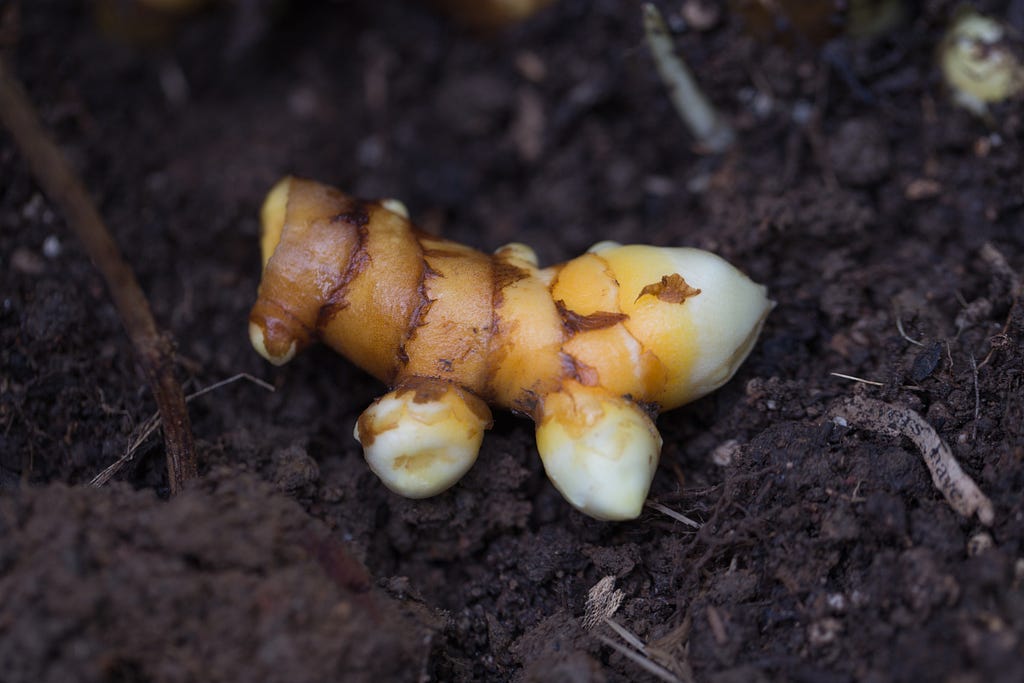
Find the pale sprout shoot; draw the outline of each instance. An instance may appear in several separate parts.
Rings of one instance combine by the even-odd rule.
[[[450,384],[439,382],[418,389],[400,388],[376,400],[357,421],[353,436],[363,445],[365,458],[371,469],[390,490],[410,498],[424,498],[439,494],[457,482],[475,462],[485,431],[490,425],[490,413],[482,401]]]
[[[1000,22],[967,9],[959,14],[944,38],[940,50],[940,63],[944,77],[957,103],[980,116],[987,115],[987,105],[1004,101],[1024,93],[1024,66],[1012,48],[1011,39],[1006,29]]]
[[[658,462],[662,440],[654,424],[636,405],[623,399],[608,396],[604,391],[572,383],[545,398],[536,432],[538,450],[549,479],[572,505],[596,519],[618,520],[638,517],[645,500]]]

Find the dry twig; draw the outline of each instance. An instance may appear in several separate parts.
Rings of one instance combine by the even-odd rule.
[[[601,634],[595,635],[601,642],[615,650],[635,663],[649,673],[668,683],[682,683],[681,679],[643,655],[636,652]]]
[[[869,380],[846,374],[835,372],[831,372],[830,375],[844,379],[879,387],[884,387],[884,384],[880,382]]]
[[[855,397],[844,402],[832,412],[834,416],[843,418],[853,425],[890,436],[907,436],[921,452],[930,471],[934,485],[941,491],[952,508],[961,515],[969,517],[976,513],[983,524],[990,525],[994,522],[994,509],[992,503],[971,478],[961,468],[947,445],[923,417],[914,411],[877,400],[863,397]]]
[[[124,453],[119,459],[104,469],[90,481],[90,485],[98,488],[104,485],[126,465],[133,460],[136,452],[161,423],[160,413],[154,413],[136,429],[134,435]],[[186,403],[231,383],[243,379],[247,380],[271,392],[275,391],[274,387],[268,383],[247,373],[239,373],[226,379],[217,382],[185,397]]]
[[[678,661],[659,648],[648,646],[635,634],[612,618],[624,599],[624,595],[621,590],[615,589],[615,577],[609,575],[602,579],[589,590],[583,621],[584,629],[592,632],[602,624],[609,628],[627,644],[626,646],[600,633],[592,634],[600,641],[629,659],[648,672],[667,683],[689,683],[692,679],[688,666]],[[683,673],[682,678],[670,669],[676,669]]]
[[[181,491],[185,483],[197,474],[193,438],[182,389],[174,374],[171,344],[157,328],[147,301],[129,265],[125,262],[84,186],[45,129],[26,93],[0,57],[0,120],[10,131],[15,142],[40,185],[63,212],[69,225],[102,275],[152,390],[163,423],[169,484],[172,496]]]
[[[700,523],[660,503],[648,500],[645,504],[648,507],[658,511],[667,516],[695,529],[699,529],[701,525]]]

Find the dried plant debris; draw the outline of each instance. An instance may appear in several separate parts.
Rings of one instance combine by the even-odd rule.
[[[603,578],[589,590],[583,620],[583,626],[587,631],[592,630],[606,619],[612,617],[621,605],[624,598],[623,592],[615,588],[615,577],[610,575]]]
[[[994,508],[990,500],[961,468],[948,445],[942,440],[928,422],[915,411],[873,399],[858,396],[848,400],[832,411],[834,419],[844,420],[852,426],[866,429],[890,436],[906,436],[919,448],[932,475],[933,484],[941,491],[952,508],[961,515],[969,517],[976,513],[980,521],[987,526],[994,522]]]
[[[1011,295],[1015,298],[1020,296],[1022,287],[1024,283],[1019,273],[1011,266],[1006,258],[1003,254],[995,245],[990,242],[985,242],[979,251],[979,255],[995,274],[1008,283],[1011,291]]]
[[[654,645],[648,645],[634,633],[612,618],[621,605],[624,598],[623,592],[615,588],[615,577],[610,575],[603,578],[589,590],[582,624],[584,629],[592,633],[595,638],[636,664],[650,674],[667,683],[686,683],[692,680],[692,672],[687,664],[678,660]],[[608,627],[624,644],[597,631],[601,625]]]

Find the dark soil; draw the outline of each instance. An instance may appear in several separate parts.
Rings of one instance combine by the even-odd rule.
[[[1012,276],[982,256],[986,242],[1024,273],[1024,122],[1019,102],[996,106],[986,122],[952,106],[932,58],[957,1],[914,2],[910,20],[880,38],[779,45],[753,38],[730,12],[708,29],[680,31],[676,43],[739,134],[737,148],[721,159],[700,156],[668,100],[642,40],[638,2],[564,0],[522,25],[489,37],[466,31],[418,0],[279,3],[243,0],[193,16],[161,41],[100,31],[88,4],[66,0],[0,1],[0,45],[94,196],[176,348],[189,392],[243,371],[271,381],[274,393],[241,381],[190,403],[203,478],[168,502],[162,440],[152,436],[112,484],[93,490],[87,482],[119,457],[155,407],[100,277],[4,133],[0,138],[0,681],[658,681],[607,643],[619,639],[606,625],[587,632],[582,623],[588,590],[610,575],[625,598],[614,619],[648,645],[652,659],[696,681],[1022,681],[1024,677],[1024,313]],[[316,347],[282,369],[269,368],[249,347],[245,323],[258,281],[257,212],[263,193],[285,172],[309,176],[366,197],[399,196],[424,228],[490,250],[512,240],[533,244],[545,263],[570,258],[600,239],[699,246],[721,253],[768,287],[778,303],[753,354],[731,383],[710,397],[659,418],[665,444],[651,499],[702,523],[698,531],[651,508],[635,523],[600,523],[573,511],[544,478],[529,423],[501,413],[466,480],[436,499],[409,502],[388,492],[367,469],[352,435],[355,419],[383,388],[338,356]],[[828,411],[856,392],[915,410],[927,418],[996,506],[992,528],[957,515],[937,491],[913,443],[834,423]],[[1021,2],[980,2],[985,11],[1020,21]],[[866,385],[837,377],[835,371],[879,383]]]

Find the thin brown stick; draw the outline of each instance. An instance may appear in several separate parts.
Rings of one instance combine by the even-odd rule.
[[[1011,303],[1003,328],[998,337],[1005,338],[1016,310],[1024,293],[1024,279],[1011,267],[1003,254],[992,244],[992,243],[988,242],[982,246],[980,253],[983,259],[996,274],[1006,279],[1010,287]],[[986,356],[976,368],[982,368],[987,365],[1000,346],[990,342],[991,348]]]
[[[975,403],[974,416],[971,441],[976,441],[977,437],[978,423],[980,419],[980,396],[978,370],[978,366],[973,354],[969,354],[971,364],[973,381]]]
[[[193,438],[182,389],[174,374],[171,344],[158,330],[147,301],[129,265],[125,262],[84,186],[45,129],[25,91],[0,57],[0,120],[11,132],[14,142],[25,158],[38,183],[60,208],[94,264],[101,273],[149,383],[162,419],[171,495],[181,491],[185,483],[197,474]]]

